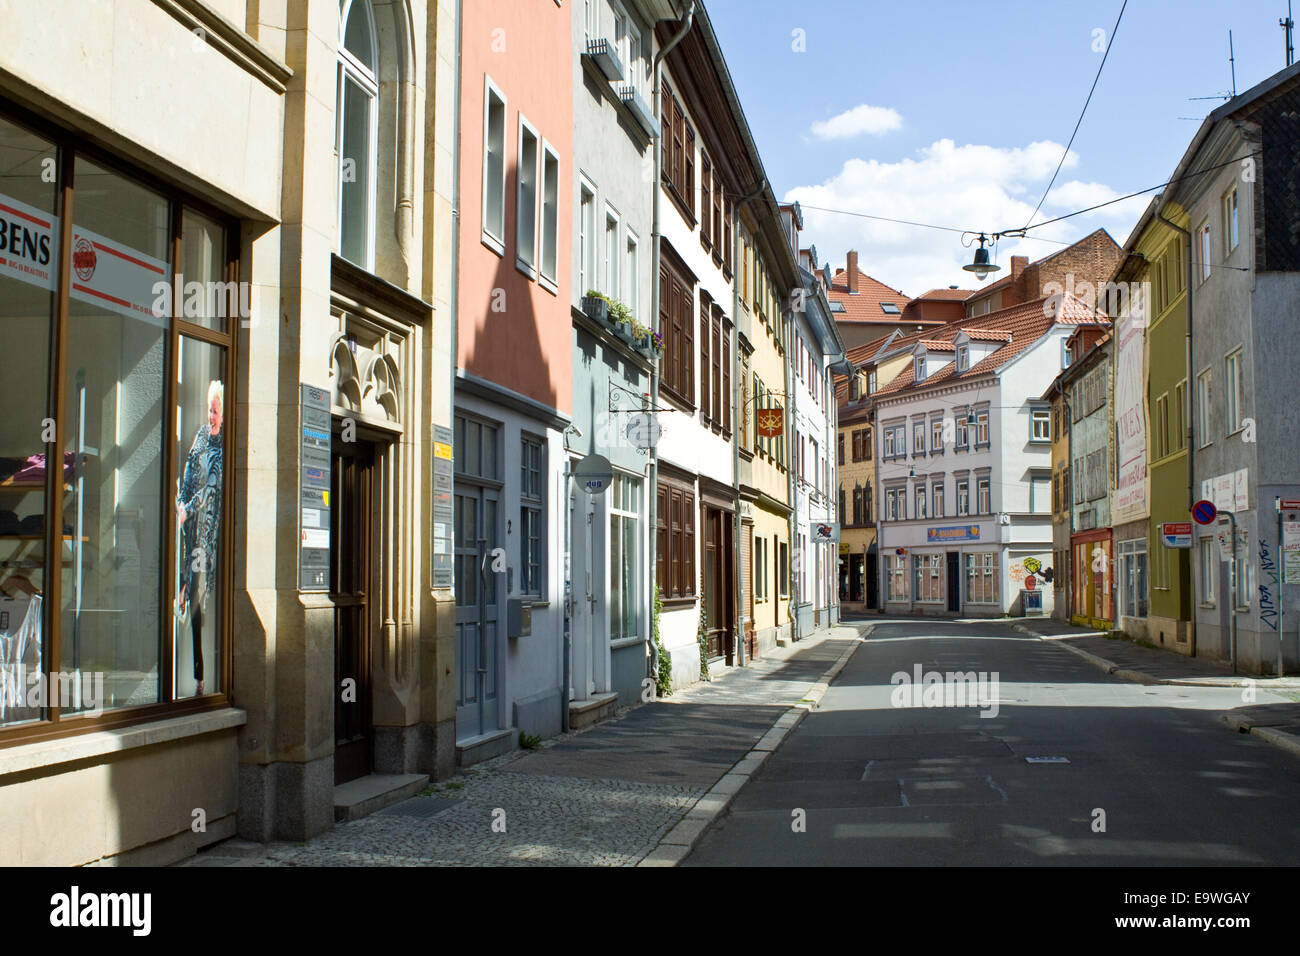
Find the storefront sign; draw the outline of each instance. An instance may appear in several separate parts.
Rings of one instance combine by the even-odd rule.
[[[435,424],[434,432],[433,465],[434,469],[433,514],[433,588],[451,588],[454,584],[454,506],[453,502],[454,438],[451,427]]]
[[[840,527],[838,522],[812,521],[810,525],[810,540],[814,543],[823,542],[838,543],[840,535]]]
[[[59,219],[0,193],[0,275],[40,287],[54,292],[57,282]]]
[[[1283,522],[1282,542],[1284,583],[1289,585],[1300,584],[1300,521],[1290,520]]]
[[[966,526],[927,528],[927,543],[939,543],[953,541],[974,541],[979,540],[979,533],[980,529],[978,525],[968,525]]]
[[[1163,522],[1161,526],[1161,535],[1165,548],[1185,548],[1190,549],[1192,545],[1192,522]]]
[[[300,483],[300,521],[299,586],[302,591],[328,591],[330,584],[330,513],[331,427],[329,391],[301,383]]]

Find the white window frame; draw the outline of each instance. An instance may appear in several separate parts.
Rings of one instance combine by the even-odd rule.
[[[1030,411],[1031,427],[1030,441],[1034,443],[1051,443],[1051,416],[1050,407],[1031,407]],[[1038,427],[1041,423],[1043,427],[1041,436]]]
[[[595,185],[584,175],[580,177],[578,219],[579,217],[579,239],[577,253],[579,297],[586,296],[589,290],[598,290],[600,286],[597,271],[597,251],[595,247],[599,198]],[[589,204],[583,200],[589,196],[590,200]]]
[[[1235,182],[1224,194],[1222,200],[1222,207],[1224,218],[1224,238],[1225,244],[1224,251],[1225,257],[1230,256],[1239,244],[1240,239],[1239,230],[1239,202],[1237,188]]]
[[[607,202],[603,204],[604,214],[601,233],[602,243],[600,252],[602,260],[601,267],[604,282],[601,288],[612,301],[621,301],[621,263],[622,251],[620,241],[621,231],[621,217],[616,209]]]
[[[351,0],[341,12],[338,52],[336,98],[336,220],[339,252],[341,256],[343,237],[342,209],[343,187],[342,165],[345,160],[343,137],[344,112],[342,108],[344,92],[349,79],[356,83],[369,98],[369,121],[367,159],[367,207],[366,250],[362,266],[372,272],[374,268],[376,237],[378,142],[379,83],[377,75],[344,46],[344,34],[354,3],[362,3],[369,24],[373,57],[377,67],[379,63],[378,33],[372,4],[367,0]]]
[[[538,267],[539,285],[553,293],[558,293],[560,198],[562,194],[562,165],[558,151],[544,137],[541,142],[540,205],[538,255]],[[548,176],[548,160],[554,161],[553,174]],[[586,290],[580,290],[579,295],[584,294]],[[548,217],[551,221],[548,227]]]
[[[975,439],[975,445],[977,449],[982,446],[988,446],[991,444],[990,433],[990,415],[988,411],[977,412],[976,420]],[[980,436],[982,431],[983,437],[981,440]]]
[[[922,355],[914,358],[914,381],[919,382],[924,381],[925,377],[925,359]]]
[[[1216,603],[1215,593],[1220,562],[1216,553],[1217,541],[1214,535],[1198,538],[1198,567],[1199,587],[1198,604],[1212,608]]]
[[[518,116],[517,135],[516,241],[516,267],[531,278],[537,278],[538,274],[541,202],[542,137],[521,111]],[[532,167],[533,188],[531,239],[532,244],[531,257],[526,257],[522,254],[521,241],[525,238],[524,193],[526,163],[524,154],[525,134],[531,137],[534,145],[535,157]]]
[[[1205,220],[1198,228],[1196,233],[1197,241],[1196,255],[1198,262],[1196,272],[1198,279],[1198,284],[1207,280],[1211,274],[1209,258],[1211,246],[1209,221]]]
[[[957,516],[968,516],[971,514],[970,509],[970,478],[963,478],[957,480],[955,484]],[[963,497],[966,499],[963,505]]]
[[[1224,389],[1225,397],[1225,427],[1227,435],[1231,435],[1242,429],[1242,412],[1245,398],[1242,377],[1243,358],[1244,352],[1240,346],[1225,355],[1224,359],[1225,377]]]
[[[1196,439],[1198,448],[1206,447],[1213,443],[1210,427],[1212,411],[1212,369],[1207,367],[1197,374],[1197,411],[1196,424],[1197,432]]]
[[[626,239],[624,245],[624,253],[626,257],[626,280],[625,284],[627,293],[625,301],[633,317],[640,319],[640,301],[639,270],[640,254],[639,239],[636,233],[628,227],[625,231]],[[646,326],[650,324],[643,322]]]
[[[992,513],[991,504],[991,479],[987,477],[976,478],[977,506],[977,514],[982,515],[987,515]]]
[[[484,74],[483,139],[482,184],[482,242],[500,256],[505,256],[505,243],[507,160],[509,152],[508,133],[508,98],[488,74]],[[501,173],[499,183],[489,182],[491,120],[492,104],[494,98],[500,102],[502,115],[501,134]],[[499,193],[500,207],[499,234],[493,233],[489,219],[488,207],[489,189]]]
[[[933,518],[941,518],[945,517],[945,499],[944,483],[938,482],[931,485],[932,508],[931,508]]]
[[[914,489],[914,509],[915,517],[922,520],[928,516],[928,510],[927,489],[925,485],[918,483]]]
[[[967,371],[970,365],[969,345],[960,345],[957,349],[957,371],[962,372]]]
[[[606,552],[606,593],[610,598],[607,602],[607,617],[610,637],[613,641],[637,636],[643,618],[640,597],[645,572],[642,543],[641,499],[645,492],[643,478],[615,471],[613,486],[608,491],[608,522],[622,531],[625,523],[631,522],[635,530],[632,557],[634,567],[633,582],[629,588],[620,589],[623,607],[615,607],[613,582],[616,570],[613,565],[615,554],[614,538],[615,528],[609,527],[610,540]],[[615,615],[627,609],[629,602],[633,605],[631,633],[618,635]]]

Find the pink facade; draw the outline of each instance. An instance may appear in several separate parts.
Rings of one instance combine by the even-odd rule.
[[[572,341],[570,259],[573,116],[572,70],[566,67],[572,51],[573,12],[568,4],[512,0],[475,0],[463,7],[460,163],[460,234],[457,368],[505,387],[567,414],[571,411],[571,361]],[[542,159],[548,145],[558,163],[554,283],[548,283],[537,268],[532,276],[517,263],[522,250],[519,239],[521,117],[537,136]],[[485,133],[489,84],[504,104],[504,207],[498,220],[484,196],[485,172],[491,180],[491,158]],[[544,172],[538,174],[536,211],[539,223],[534,259],[542,256]],[[504,221],[504,234],[498,238],[484,233],[486,207],[488,224]]]

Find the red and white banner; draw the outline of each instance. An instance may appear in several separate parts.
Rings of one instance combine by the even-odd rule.
[[[56,288],[58,269],[58,249],[59,219],[0,193],[0,277],[11,278],[51,291]]]
[[[172,280],[168,263],[73,224],[71,294],[72,298],[136,318],[143,318],[160,325],[166,325],[167,315],[155,315],[154,303],[171,301],[164,290]],[[57,287],[60,219],[0,193],[0,277],[8,277],[52,291]]]

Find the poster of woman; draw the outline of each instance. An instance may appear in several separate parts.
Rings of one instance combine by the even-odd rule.
[[[221,380],[211,380],[207,390],[206,420],[198,426],[188,453],[184,458],[176,503],[177,528],[180,541],[178,551],[180,578],[175,610],[177,622],[176,657],[178,668],[177,694],[181,694],[179,676],[183,641],[187,623],[191,642],[193,680],[196,685],[193,696],[205,694],[205,656],[212,656],[216,630],[212,616],[207,611],[209,593],[216,585],[224,478],[223,433],[224,388]]]

